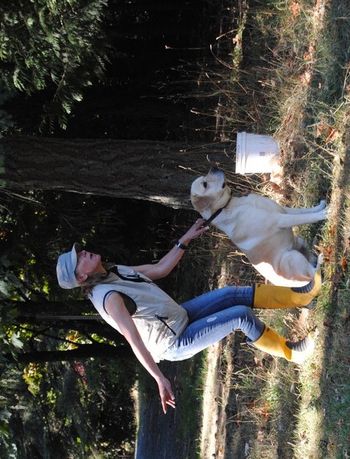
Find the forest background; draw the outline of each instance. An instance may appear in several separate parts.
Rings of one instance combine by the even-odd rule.
[[[211,446],[203,450],[203,393],[209,371],[205,352],[189,362],[161,365],[174,384],[179,407],[163,417],[153,382],[135,360],[123,338],[99,320],[89,303],[77,292],[62,292],[57,285],[55,271],[57,255],[77,241],[121,265],[157,261],[197,216],[189,205],[190,182],[213,164],[223,167],[237,193],[255,190],[290,205],[311,205],[324,196],[332,203],[333,218],[330,225],[306,230],[305,236],[326,254],[325,293],[317,312],[306,319],[306,326],[317,325],[321,335],[319,357],[305,372],[256,355],[236,337],[215,351],[217,390],[208,408],[218,415],[213,450],[217,458],[349,457],[349,427],[343,422],[350,407],[347,376],[348,358],[336,365],[332,359],[350,344],[333,336],[348,327],[347,298],[347,174],[349,3],[333,1],[254,1],[200,0],[169,2],[153,0],[16,0],[1,6],[0,53],[1,255],[0,455],[7,458],[175,458],[206,458],[212,454]],[[214,231],[194,243],[179,267],[161,285],[180,301],[227,282],[246,284],[260,280],[224,237]],[[280,141],[285,170],[284,182],[277,187],[264,176],[237,177],[234,173],[235,134],[242,131],[273,133]],[[278,328],[290,330],[303,316],[273,314]],[[324,348],[332,348],[326,360]]]

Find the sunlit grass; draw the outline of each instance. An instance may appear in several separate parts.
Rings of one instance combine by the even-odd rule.
[[[349,457],[349,429],[347,421],[350,403],[349,399],[348,366],[349,345],[344,323],[349,318],[346,310],[334,295],[334,288],[347,289],[342,294],[348,295],[349,281],[344,275],[348,260],[349,215],[349,206],[345,198],[350,191],[343,170],[349,163],[345,151],[350,142],[344,138],[349,130],[349,57],[350,25],[348,7],[339,1],[270,1],[249,10],[247,20],[252,48],[242,50],[254,63],[253,72],[249,74],[249,68],[241,69],[239,82],[245,93],[240,107],[232,103],[231,112],[225,114],[235,130],[243,130],[273,134],[280,142],[284,173],[281,193],[277,193],[254,176],[247,177],[245,183],[249,190],[261,191],[292,206],[299,207],[315,205],[322,198],[331,204],[330,218],[326,224],[310,225],[298,229],[299,233],[325,255],[324,285],[315,310],[309,312],[307,322],[308,328],[316,328],[317,343],[314,357],[302,367],[267,358],[268,365],[260,353],[255,352],[255,367],[249,352],[249,367],[236,368],[232,388],[239,401],[236,416],[231,420],[242,437],[246,456],[252,458],[266,458],[288,457],[312,459]],[[299,315],[298,311],[265,311],[261,315],[274,329],[289,337],[301,334],[302,330],[295,329]],[[236,179],[233,174],[229,178],[234,185]],[[339,353],[341,362],[336,362]],[[236,188],[242,187],[242,180]]]
[[[325,282],[314,320],[320,332],[319,340],[312,364],[304,369],[301,375],[301,402],[297,428],[295,432],[295,458],[347,457],[349,453],[349,430],[348,423],[344,421],[350,412],[349,360],[350,344],[346,327],[346,321],[348,317],[348,303],[350,299],[348,280],[346,273],[348,258],[349,190],[348,170],[343,168],[348,162],[349,137],[346,133],[348,129],[348,119],[350,107],[343,103],[338,110],[335,127],[340,133],[339,139],[344,139],[344,143],[338,139],[332,172],[332,183],[331,206],[329,220],[324,230],[320,249],[324,252],[326,260],[324,271]]]

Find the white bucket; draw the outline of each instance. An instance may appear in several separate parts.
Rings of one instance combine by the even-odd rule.
[[[235,172],[240,174],[251,173],[268,173],[273,171],[279,163],[279,145],[273,137],[265,135],[250,134],[245,132],[237,132],[236,153],[236,165]]]

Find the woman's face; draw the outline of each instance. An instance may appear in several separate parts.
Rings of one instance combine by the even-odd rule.
[[[76,277],[79,282],[84,282],[88,276],[98,272],[104,271],[101,262],[101,255],[92,253],[85,250],[81,251],[77,252],[77,265],[75,271]]]

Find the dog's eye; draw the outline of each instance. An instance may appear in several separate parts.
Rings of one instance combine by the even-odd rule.
[[[222,188],[225,188],[226,184],[227,183],[223,182]]]
[[[206,181],[204,182],[203,183],[204,188],[207,188],[207,182]]]

